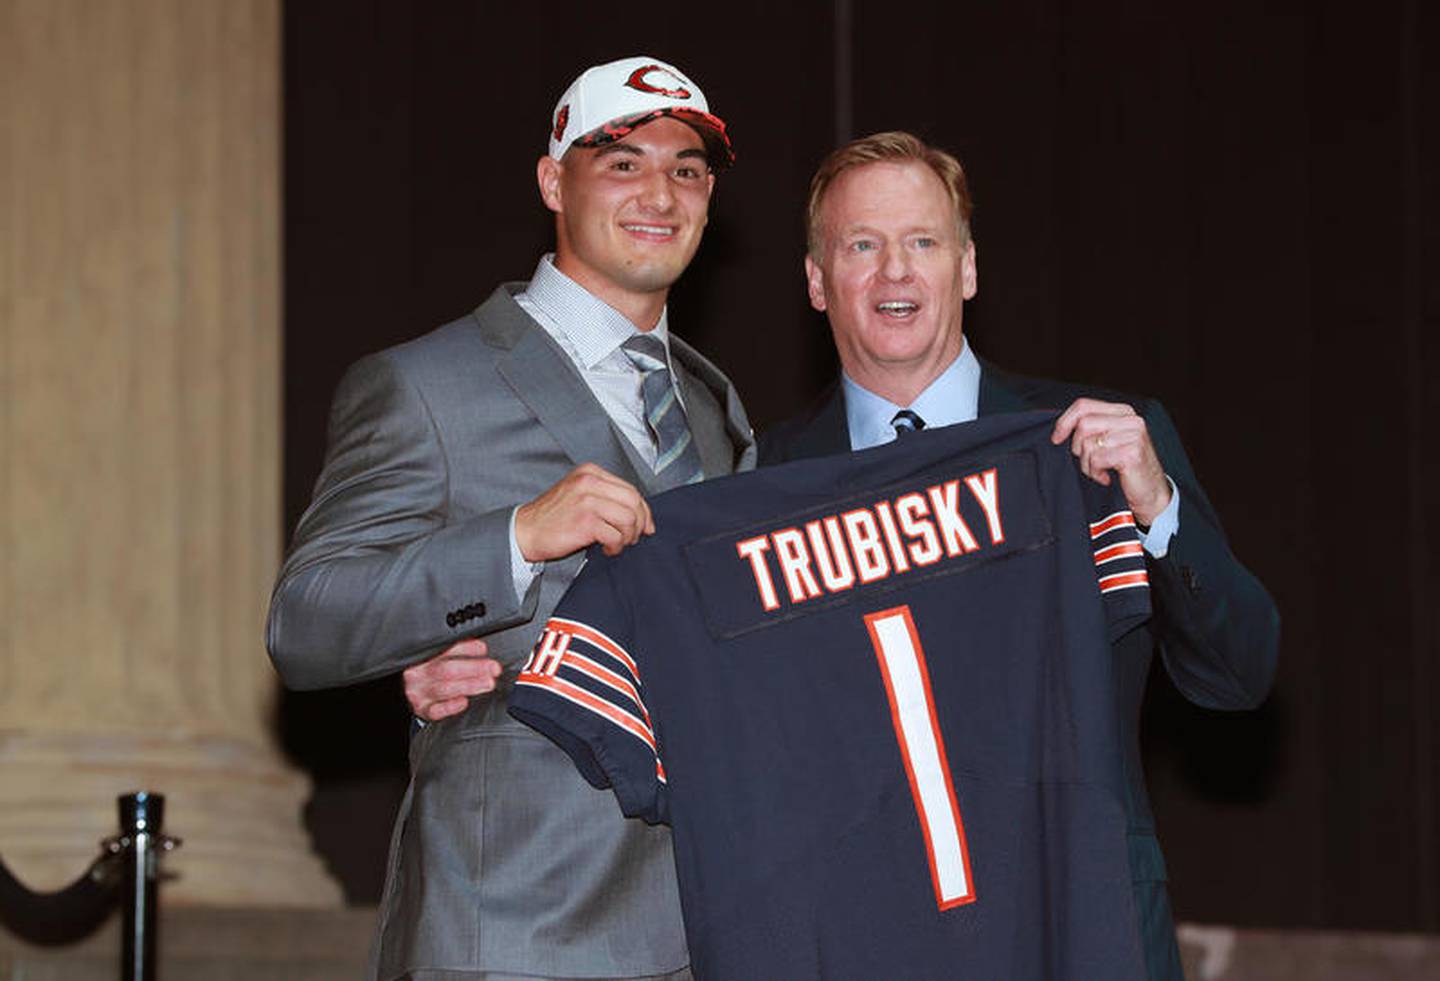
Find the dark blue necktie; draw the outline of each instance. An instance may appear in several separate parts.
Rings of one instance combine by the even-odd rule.
[[[908,409],[902,409],[897,412],[891,420],[891,424],[896,431],[897,439],[907,435],[924,429],[926,425],[925,421],[916,413]]]

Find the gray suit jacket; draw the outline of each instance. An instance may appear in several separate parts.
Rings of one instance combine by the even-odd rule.
[[[343,685],[400,671],[464,637],[482,636],[507,670],[497,694],[473,700],[466,713],[420,730],[411,746],[411,783],[398,816],[380,914],[375,967],[381,980],[417,971],[488,971],[543,976],[641,976],[673,971],[687,963],[668,830],[623,818],[612,793],[589,788],[563,752],[506,714],[506,693],[554,606],[579,569],[581,554],[550,563],[517,601],[510,564],[510,509],[536,496],[581,462],[592,461],[651,493],[654,476],[617,432],[565,354],[515,303],[516,285],[503,287],[471,315],[353,365],[334,396],[326,462],[273,594],[266,642],[285,683],[303,689]],[[736,393],[720,371],[672,334],[672,360],[707,477],[754,466],[752,433]]]

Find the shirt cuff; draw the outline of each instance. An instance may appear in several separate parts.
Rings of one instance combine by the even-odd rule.
[[[515,524],[518,506],[511,511],[509,523],[509,536],[512,577],[515,589],[517,604],[523,603],[526,594],[534,579],[543,570],[544,562],[531,563],[523,557],[517,541]]]
[[[1153,558],[1162,558],[1167,554],[1170,541],[1179,529],[1179,491],[1173,480],[1167,474],[1166,479],[1172,491],[1169,503],[1154,520],[1147,531],[1140,531],[1139,536],[1145,551]]]

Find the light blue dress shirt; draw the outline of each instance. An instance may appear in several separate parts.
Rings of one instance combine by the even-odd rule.
[[[977,418],[981,366],[966,340],[960,354],[909,406],[900,406],[864,388],[842,371],[842,381],[851,449],[860,450],[890,442],[898,436],[891,421],[897,412],[907,408],[919,416],[928,428],[972,421]],[[1152,557],[1161,558],[1166,554],[1171,539],[1178,530],[1179,494],[1174,482],[1167,476],[1172,492],[1169,503],[1146,532],[1140,534],[1143,546]]]

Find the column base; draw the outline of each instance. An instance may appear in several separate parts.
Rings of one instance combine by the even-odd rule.
[[[336,907],[343,904],[341,891],[312,850],[300,822],[301,807],[310,794],[309,780],[272,752],[237,739],[156,737],[131,734],[43,734],[0,731],[0,855],[18,878],[34,891],[51,891],[69,884],[99,853],[99,841],[118,832],[117,796],[144,789],[165,795],[164,833],[183,839],[183,846],[161,859],[166,904],[215,906]]]
[[[298,910],[173,908],[162,885],[158,917],[157,976],[168,981],[256,981],[263,978],[290,981],[354,981],[364,974],[375,921],[375,909]],[[120,962],[121,933],[118,913],[89,937],[65,947],[38,947],[15,937],[0,927],[0,978],[44,981],[115,981]]]

